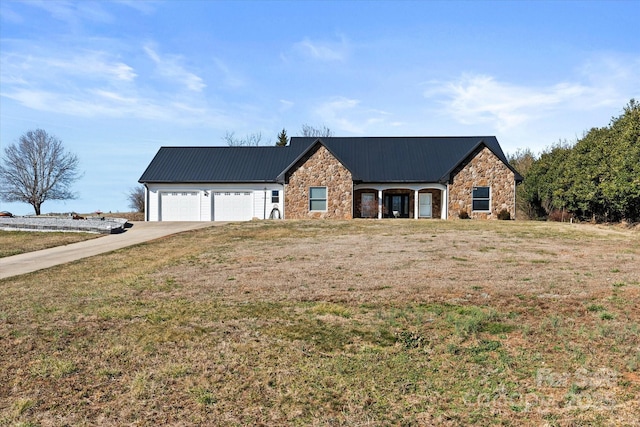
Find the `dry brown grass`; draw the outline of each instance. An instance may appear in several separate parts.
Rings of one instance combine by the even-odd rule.
[[[144,221],[144,212],[119,212],[117,213],[102,213],[99,215],[108,218],[121,218],[126,219],[129,221]],[[92,216],[91,214],[86,216]]]
[[[566,224],[460,221],[388,221],[251,222],[190,232],[24,276],[0,281],[0,424],[33,425],[447,425],[637,425],[640,414],[640,234],[638,230]]]
[[[14,231],[4,231],[0,230],[0,258],[54,247],[66,245],[99,237],[100,235],[88,233],[50,232]]]

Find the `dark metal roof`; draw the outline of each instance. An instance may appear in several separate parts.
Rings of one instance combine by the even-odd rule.
[[[508,166],[507,160],[495,136],[479,136],[475,137],[333,137],[329,138],[293,137],[288,147],[162,147],[138,182],[269,182],[282,181],[286,172],[303,156],[317,144],[323,144],[352,174],[354,181],[369,182],[443,182],[449,179],[449,174],[477,148],[481,145],[485,145]],[[523,179],[515,170],[517,182]]]
[[[306,148],[305,146],[293,147],[228,147],[161,147],[139,180],[139,182],[153,183],[204,182],[274,182],[279,173]]]
[[[481,145],[485,145],[509,167],[507,160],[495,136],[477,136],[475,137],[369,137],[291,138],[292,144],[307,145],[307,152],[316,143],[324,145],[352,174],[354,181],[371,182],[443,182],[449,179],[449,174],[477,148]],[[514,169],[518,181],[522,179]],[[299,159],[295,159],[291,166]]]

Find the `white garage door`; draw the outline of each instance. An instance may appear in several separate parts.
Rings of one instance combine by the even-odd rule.
[[[200,221],[200,206],[198,192],[165,192],[161,194],[161,221]]]
[[[247,221],[253,219],[253,196],[252,192],[214,192],[214,221]]]

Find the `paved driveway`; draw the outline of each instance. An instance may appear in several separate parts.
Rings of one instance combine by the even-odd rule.
[[[106,235],[98,238],[76,243],[8,257],[0,258],[0,279],[27,273],[107,252],[177,233],[222,224],[210,222],[132,222],[132,226],[122,233]]]

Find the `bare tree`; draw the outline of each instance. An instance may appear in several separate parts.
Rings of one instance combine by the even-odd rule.
[[[244,138],[240,138],[236,137],[234,132],[226,132],[222,139],[226,142],[228,146],[258,146],[261,144],[262,136],[261,132],[254,133],[246,135]]]
[[[301,130],[301,136],[306,137],[334,137],[334,132],[330,128],[323,124],[321,128],[316,128],[312,126],[307,124],[303,124]]]
[[[141,185],[136,187],[131,188],[128,194],[129,205],[128,206],[133,209],[137,212],[144,212],[145,206],[145,187]]]
[[[3,163],[0,167],[0,199],[9,202],[24,202],[32,205],[37,216],[41,214],[41,205],[47,200],[69,200],[77,197],[71,190],[71,185],[82,176],[78,171],[79,162],[78,157],[74,154],[66,152],[61,141],[56,137],[41,129],[37,129],[27,132],[19,138],[18,142],[5,148]]]

